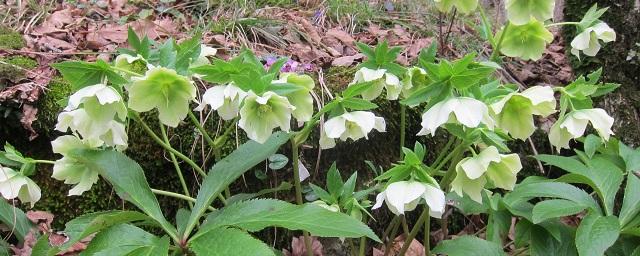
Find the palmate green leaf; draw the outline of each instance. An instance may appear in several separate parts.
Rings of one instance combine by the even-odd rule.
[[[290,190],[293,186],[291,183],[287,182],[281,182],[280,185],[274,188],[269,188],[263,189],[255,193],[238,193],[226,199],[227,203],[228,204],[232,204],[238,202],[256,198],[264,195],[276,192],[282,191],[286,191]]]
[[[244,231],[238,229],[221,227],[211,231],[206,235],[191,240],[188,245],[191,250],[198,256],[223,255],[235,255],[276,256],[269,246]]]
[[[591,186],[597,193],[603,203],[606,214],[612,214],[613,212],[615,198],[624,177],[622,172],[616,165],[605,158],[596,156],[591,159],[587,159],[589,166],[584,165],[579,161],[573,158],[553,155],[538,155],[536,158],[546,163],[560,168],[570,173],[581,177],[572,176],[564,180],[574,183],[582,183]]]
[[[583,256],[599,256],[604,255],[604,253],[610,246],[614,244],[618,237],[620,232],[620,228],[618,220],[615,216],[601,216],[592,212],[585,217],[581,222],[576,231],[576,246],[580,255]]]
[[[545,220],[553,218],[568,216],[576,214],[583,211],[586,207],[575,202],[563,199],[554,199],[550,200],[546,200],[538,203],[534,206],[533,211],[532,219],[534,224],[537,224]]]
[[[327,173],[326,183],[326,187],[329,193],[335,198],[337,198],[341,195],[344,184],[340,173],[336,166],[336,163],[334,162]]]
[[[635,175],[631,173],[627,173],[627,182],[624,193],[624,197],[621,209],[619,215],[620,225],[625,228],[627,224],[640,213],[640,179]]]
[[[9,204],[7,200],[3,199],[0,199],[0,222],[8,227],[15,234],[19,241],[24,241],[24,238],[29,232],[33,226],[32,222],[28,219],[23,211]]]
[[[366,100],[359,98],[347,98],[340,101],[344,108],[345,108],[356,111],[362,111],[367,110],[374,109],[378,107],[376,104]]]
[[[486,239],[497,244],[502,244],[502,243],[508,234],[511,226],[512,219],[512,215],[506,210],[490,210],[488,218],[487,226],[486,231]]]
[[[96,212],[83,215],[72,220],[65,224],[65,233],[69,238],[69,240],[60,246],[56,252],[66,250],[82,239],[92,234],[108,228],[115,225],[137,221],[147,220],[150,218],[140,212],[130,211],[106,211],[104,212]],[[50,251],[49,255],[52,255]]]
[[[220,192],[244,173],[276,152],[280,146],[288,141],[291,135],[283,132],[278,132],[271,135],[271,137],[263,144],[253,141],[249,141],[218,162],[213,166],[204,180],[197,196],[191,215],[187,224],[185,233],[181,234],[183,238],[187,238],[201,217]]]
[[[198,31],[193,37],[180,43],[177,48],[177,52],[175,64],[175,69],[178,74],[184,75],[188,75],[188,70],[190,65],[194,61],[199,57],[201,50],[201,46],[200,42],[202,34]]]
[[[593,134],[589,134],[589,135],[585,137],[584,144],[584,148],[585,152],[589,158],[592,158],[595,153],[597,150],[602,144],[602,139],[599,137]]]
[[[91,241],[87,247],[80,255],[83,256],[87,255],[98,256],[118,256],[122,255],[133,256],[145,256],[168,255],[169,241],[168,237],[159,238],[135,226],[128,224],[120,224],[109,228],[97,234]]]
[[[470,87],[476,85],[482,81],[495,71],[495,68],[491,67],[482,66],[480,67],[476,67],[468,69],[458,73],[454,74],[449,80],[452,85],[458,89],[465,89]]]
[[[108,64],[101,60],[94,63],[78,61],[67,61],[59,63],[51,64],[51,66],[57,69],[63,76],[65,80],[69,82],[74,91],[90,85],[98,84],[103,82],[103,78],[106,77],[109,82],[116,85],[121,85],[127,83],[128,81],[112,70]]]
[[[273,226],[286,228],[290,230],[304,230],[309,232],[314,235],[322,237],[341,237],[354,238],[366,236],[379,243],[379,238],[364,224],[354,218],[342,213],[334,212],[313,204],[296,205],[273,199],[258,199],[237,203],[227,207],[217,212],[210,214],[198,232],[191,238],[195,240],[202,236],[208,236],[213,231],[219,228],[228,226],[240,228],[252,232],[259,231],[267,227]]]
[[[74,158],[86,166],[99,172],[100,176],[104,178],[110,182],[118,195],[123,199],[132,203],[150,217],[154,219],[168,233],[172,235],[176,235],[178,231],[165,218],[161,210],[158,202],[145,178],[143,169],[136,162],[120,152],[114,151],[76,150],[72,153]]]
[[[474,236],[462,236],[455,239],[449,240],[445,240],[439,243],[431,252],[441,254],[452,256],[495,256],[506,255],[502,249],[502,246],[498,244],[484,240]]]

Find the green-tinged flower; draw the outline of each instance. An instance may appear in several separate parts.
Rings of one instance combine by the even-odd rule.
[[[308,121],[312,118],[313,114],[313,98],[311,92],[315,86],[313,78],[307,75],[300,75],[293,73],[282,73],[279,80],[274,80],[273,83],[288,83],[297,85],[302,87],[303,89],[286,95],[287,98],[292,105],[296,107],[292,114],[294,118],[300,123]]]
[[[311,203],[312,204],[313,204],[321,207],[333,212],[340,212],[340,207],[336,204],[329,205],[325,202],[321,200],[317,200]]]
[[[456,166],[456,176],[451,184],[452,188],[458,195],[463,196],[463,193],[468,195],[471,199],[482,204],[482,192],[487,182],[489,182],[495,187],[510,190],[514,188],[517,178],[517,174],[522,168],[519,156],[515,154],[501,155],[494,146],[490,146],[482,151],[476,156],[466,158],[460,161]]]
[[[507,56],[512,57],[518,57],[524,60],[537,60],[541,58],[547,44],[553,42],[553,34],[546,29],[543,23],[536,20],[537,19],[532,19],[528,23],[521,25],[510,24],[507,29],[501,45],[500,51]],[[505,33],[504,29],[496,34],[496,38],[502,37],[502,33]]]
[[[386,98],[389,100],[396,100],[400,94],[402,90],[402,85],[398,77],[388,72],[384,69],[379,69],[375,70],[363,67],[356,72],[353,81],[349,85],[349,86],[360,83],[369,82],[373,82],[370,87],[361,94],[362,98],[366,100],[372,100],[376,98],[381,95],[382,91],[386,88],[387,92]]]
[[[98,172],[89,168],[84,164],[71,157],[70,152],[75,149],[92,149],[96,146],[92,141],[82,140],[74,136],[66,135],[59,137],[51,143],[52,145],[53,152],[63,155],[63,157],[54,163],[52,178],[59,180],[64,180],[64,184],[77,184],[67,193],[70,195],[80,195],[84,192],[90,189],[92,185],[96,183],[98,179]]]
[[[514,138],[523,140],[532,135],[536,128],[534,124],[533,115],[538,115],[544,117],[556,112],[556,102],[552,87],[534,86],[520,93],[514,92],[505,96],[497,102],[490,105],[497,126],[505,130]]]
[[[323,132],[321,133],[320,144],[321,148],[325,149],[335,147],[335,139],[340,139],[345,142],[348,139],[357,140],[361,138],[368,138],[368,133],[375,129],[381,132],[386,132],[385,121],[382,117],[375,116],[372,112],[364,111],[355,111],[353,112],[347,112],[341,115],[333,117],[324,123]]]
[[[55,129],[64,132],[70,129],[80,135],[83,139],[92,140],[102,143],[122,149],[127,148],[127,136],[123,123],[126,119],[127,111],[121,96],[114,88],[103,84],[97,84],[80,89],[69,97],[68,105],[63,112],[59,114],[57,123]]]
[[[11,200],[17,198],[19,198],[21,202],[25,203],[29,202],[32,208],[36,202],[40,200],[41,196],[41,191],[38,185],[29,178],[25,176],[21,173],[17,172],[12,169],[6,167],[0,166],[0,192],[5,199]]]
[[[421,80],[425,80],[426,82],[427,76],[427,72],[423,69],[419,67],[411,67],[407,69],[407,70],[404,77],[401,82],[402,84],[402,94],[405,98],[409,96],[413,92],[418,89],[416,82],[417,81]]]
[[[527,23],[533,18],[540,21],[544,21],[553,17],[553,13],[555,6],[555,0],[506,0],[505,5],[507,11],[507,15],[508,19],[512,24],[517,25],[522,25]]]
[[[473,98],[463,97],[457,97],[444,100],[434,105],[422,115],[422,128],[417,135],[423,135],[430,134],[434,137],[437,128],[446,123],[459,123],[467,127],[472,128],[478,127],[482,123],[486,125],[490,128],[493,128],[494,122],[489,115],[487,106],[482,102]]]
[[[372,209],[377,209],[381,207],[383,202],[385,202],[390,211],[397,215],[402,215],[410,211],[414,210],[421,201],[423,199],[429,207],[430,215],[436,218],[441,218],[445,208],[445,196],[443,191],[439,188],[431,184],[415,181],[400,181],[389,184],[385,190],[376,196],[376,202]]]
[[[602,139],[607,140],[613,133],[612,129],[614,118],[608,115],[606,111],[598,108],[593,109],[582,109],[573,111],[567,114],[555,123],[551,128],[549,132],[549,137],[550,143],[558,149],[563,148],[569,148],[569,140],[583,136],[589,121]]]
[[[217,111],[221,118],[225,120],[229,120],[234,118],[238,115],[239,109],[243,99],[246,97],[247,93],[232,84],[229,84],[225,86],[215,86],[206,90],[198,107],[193,110],[202,111],[206,105],[210,105],[212,109]]]
[[[265,92],[261,97],[250,91],[244,100],[244,104],[240,111],[239,127],[244,130],[249,138],[260,143],[264,143],[271,135],[274,128],[279,127],[284,131],[289,132],[292,112],[296,109],[291,105],[287,98],[270,91]]]
[[[593,26],[586,29],[580,33],[572,40],[571,45],[571,53],[579,58],[580,56],[580,52],[588,56],[595,56],[601,47],[599,40],[601,40],[606,43],[607,42],[616,41],[616,35],[615,31],[611,28],[604,22],[600,22]]]
[[[210,64],[210,62],[208,58],[210,56],[215,56],[217,52],[217,49],[202,44],[200,48],[200,53],[199,57],[190,65],[193,67]]]
[[[129,107],[133,110],[139,112],[145,112],[157,108],[159,115],[159,120],[164,124],[173,127],[177,127],[181,120],[185,118],[189,110],[189,103],[195,99],[196,93],[196,89],[192,82],[186,77],[177,74],[175,70],[159,67],[154,67],[146,72],[145,77],[134,77],[133,82],[128,89],[129,93]]]
[[[458,11],[465,14],[468,14],[476,9],[478,4],[478,0],[434,0],[439,11],[447,13],[451,11],[452,7],[454,7],[455,6]]]
[[[117,56],[114,62],[114,66],[117,68],[135,73],[142,74],[148,70],[151,67],[141,55],[134,56],[136,57],[126,54],[122,54]],[[131,78],[132,74],[127,72],[118,71],[123,77],[127,78]]]

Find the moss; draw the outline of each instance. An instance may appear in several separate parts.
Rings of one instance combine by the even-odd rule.
[[[22,37],[20,33],[14,31],[8,28],[0,26],[0,49],[19,49],[25,46],[25,41]]]
[[[53,78],[49,83],[44,92],[40,97],[37,103],[38,113],[37,119],[33,125],[34,129],[42,136],[51,138],[54,133],[54,129],[57,119],[58,114],[63,110],[64,106],[63,102],[65,101],[71,93],[71,85],[58,76]]]
[[[31,69],[37,67],[37,62],[30,58],[22,56],[13,56],[9,57],[0,58],[0,81],[9,80],[15,82],[25,78],[25,70]]]

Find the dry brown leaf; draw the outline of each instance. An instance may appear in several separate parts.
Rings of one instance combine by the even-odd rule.
[[[363,55],[359,53],[358,54],[351,56],[346,56],[337,58],[332,61],[331,65],[334,66],[350,66],[357,60],[364,58],[364,55]]]
[[[409,247],[405,253],[405,256],[424,256],[424,247],[417,239],[413,239],[409,246]],[[404,233],[394,239],[392,245],[388,254],[386,255],[392,256],[397,255],[403,246],[405,239]],[[381,256],[385,255],[385,248],[383,247],[379,249],[377,248],[373,248],[373,256]]]
[[[38,133],[33,129],[32,124],[36,119],[37,121],[37,116],[38,109],[35,107],[28,104],[24,104],[22,110],[22,116],[20,119],[20,121],[24,129],[25,129],[30,133],[29,136],[29,140],[31,140],[35,139],[38,135]]]
[[[60,52],[67,50],[76,49],[76,46],[66,41],[62,40],[49,36],[44,36],[38,40],[38,44],[45,50]]]
[[[331,28],[333,29],[329,29],[326,33],[326,36],[330,36],[335,38],[348,45],[351,46],[354,44],[355,40],[351,35],[343,30],[334,28]]]
[[[289,256],[306,256],[307,254],[306,247],[304,241],[304,236],[298,237],[293,237],[291,242],[292,248],[291,252],[285,249],[283,251],[284,255]],[[323,256],[323,247],[321,243],[317,238],[312,236],[311,238],[312,242],[312,250],[314,256]]]

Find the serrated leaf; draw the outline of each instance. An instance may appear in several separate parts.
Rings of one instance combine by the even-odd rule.
[[[209,172],[209,175],[205,178],[199,191],[185,233],[180,235],[186,238],[198,222],[200,218],[218,195],[226,187],[251,168],[260,163],[273,154],[278,150],[280,146],[288,141],[291,135],[283,132],[278,132],[273,134],[265,143],[261,144],[254,141],[250,141],[242,145],[237,149],[214,165]]]
[[[623,228],[635,217],[640,213],[640,178],[630,173],[627,176],[627,181],[626,186],[624,192],[624,196],[622,206],[619,214],[620,224]]]
[[[341,101],[341,102],[344,108],[345,108],[356,111],[362,111],[367,110],[374,109],[378,107],[376,104],[366,100],[358,98],[348,98]]]
[[[221,255],[244,255],[267,256],[275,255],[269,246],[244,231],[233,228],[219,228],[206,235],[192,240],[188,244],[190,249],[198,256]]]
[[[590,213],[582,220],[576,231],[576,245],[578,252],[581,256],[599,256],[603,255],[607,248],[614,244],[618,237],[620,232],[620,229],[618,219],[614,216],[601,216],[594,213]]]
[[[281,182],[279,186],[272,188],[263,189],[255,193],[239,193],[235,194],[231,197],[226,199],[227,200],[227,204],[232,204],[238,202],[252,199],[268,194],[281,191],[285,191],[290,190],[293,186],[291,183],[287,182]]]
[[[98,256],[141,255],[153,256],[156,255],[168,255],[169,241],[168,237],[159,238],[139,228],[129,224],[120,224],[109,228],[97,234],[91,241],[87,247],[80,255],[83,256],[87,255]]]
[[[344,184],[340,173],[336,166],[336,163],[334,162],[327,173],[326,184],[326,186],[328,191],[334,198],[338,198],[342,192],[342,191]]]
[[[115,151],[75,150],[73,153],[73,158],[90,168],[98,172],[102,177],[110,182],[118,195],[123,199],[132,203],[150,217],[160,224],[163,229],[168,233],[178,234],[175,227],[166,220],[160,208],[159,204],[148,183],[145,177],[144,172],[140,165],[122,153]]]
[[[304,230],[308,231],[313,235],[324,237],[344,237],[353,238],[365,236],[379,242],[379,238],[364,224],[355,219],[343,213],[333,212],[313,204],[295,205],[283,201],[271,199],[258,199],[237,203],[227,207],[216,213],[212,213],[206,220],[192,239],[197,239],[201,236],[206,236],[212,231],[222,227],[237,227],[251,232],[255,232],[271,226],[282,227],[291,230]],[[331,226],[326,224],[331,222]]]
[[[585,152],[589,158],[592,158],[595,153],[597,150],[602,144],[602,139],[596,135],[590,134],[585,138],[584,143],[584,148]]]
[[[94,63],[77,61],[67,61],[59,63],[51,64],[51,66],[57,69],[63,76],[65,80],[69,82],[73,90],[75,91],[84,87],[101,83],[103,82],[103,77],[106,77],[109,82],[116,85],[120,85],[128,82],[128,81],[112,70],[108,64],[101,60]]]
[[[32,222],[28,219],[23,211],[11,205],[10,205],[8,201],[4,199],[0,199],[0,222],[5,225],[14,232],[19,241],[23,242],[25,237],[33,227]]]
[[[563,199],[552,199],[550,200],[546,200],[538,203],[534,206],[533,211],[532,219],[534,224],[537,224],[548,219],[561,217],[568,216],[576,214],[585,210],[587,206],[576,203],[575,202]]]
[[[502,246],[495,243],[484,240],[474,236],[470,236],[466,235],[450,240],[445,240],[439,243],[431,252],[435,253],[453,256],[493,256],[506,255],[502,249]]]
[[[569,200],[582,205],[586,206],[600,212],[600,208],[596,201],[584,191],[576,187],[566,183],[550,181],[543,181],[523,185],[519,185],[510,193],[505,196],[505,202],[512,206],[519,201],[527,201],[532,198],[543,197],[557,198]]]

